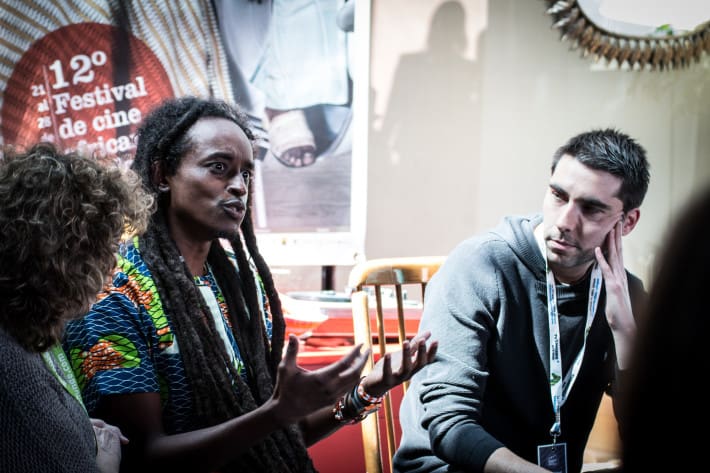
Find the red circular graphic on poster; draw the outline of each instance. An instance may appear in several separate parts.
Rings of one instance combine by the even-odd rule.
[[[40,141],[54,142],[64,149],[77,149],[101,156],[113,156],[134,151],[135,145],[132,138],[140,123],[147,113],[164,98],[173,97],[173,90],[166,72],[152,50],[139,39],[127,32],[111,25],[87,22],[68,25],[53,31],[37,41],[25,52],[14,68],[3,95],[1,131],[5,144],[28,146]]]

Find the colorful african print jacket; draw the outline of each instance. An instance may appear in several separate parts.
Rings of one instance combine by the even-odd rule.
[[[137,238],[121,245],[118,256],[118,264],[113,276],[112,284],[106,287],[86,317],[68,324],[64,340],[64,348],[71,363],[89,413],[94,412],[101,397],[105,395],[156,392],[160,393],[163,407],[163,421],[167,434],[187,431],[192,404],[189,386],[179,350],[179,343],[171,327],[170,315],[165,312],[150,272],[139,252]],[[195,281],[197,285],[211,287],[221,314],[214,314],[218,331],[234,353],[234,362],[239,373],[246,378],[246,372],[230,324],[224,299],[211,272]],[[263,316],[268,336],[271,337],[271,319],[262,290]]]

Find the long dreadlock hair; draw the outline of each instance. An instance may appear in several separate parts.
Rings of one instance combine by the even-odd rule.
[[[180,351],[191,389],[193,405],[191,423],[194,429],[218,424],[253,410],[271,397],[284,343],[285,324],[279,299],[271,273],[259,251],[251,217],[251,204],[247,207],[240,235],[230,238],[229,242],[236,258],[238,273],[219,240],[213,241],[208,256],[208,261],[225,299],[234,335],[247,370],[249,383],[245,383],[233,365],[219,336],[205,301],[197,289],[190,273],[169,233],[165,215],[169,200],[159,198],[158,183],[153,180],[155,166],[161,166],[165,176],[174,175],[191,146],[187,131],[200,119],[207,117],[225,118],[237,124],[253,143],[254,138],[242,111],[220,100],[191,97],[183,97],[166,101],[148,115],[138,131],[138,144],[132,168],[141,176],[146,187],[158,197],[158,207],[139,243],[140,251],[151,272],[176,337],[180,342]],[[298,428],[294,426],[275,432],[248,450],[224,470],[244,472],[310,472],[315,471]],[[261,307],[250,258],[264,286],[273,321],[271,342],[269,341],[260,315]]]

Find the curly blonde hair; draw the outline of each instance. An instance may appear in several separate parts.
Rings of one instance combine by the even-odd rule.
[[[109,276],[116,262],[115,255],[121,235],[128,230],[138,233],[144,231],[154,206],[154,198],[144,190],[140,179],[134,172],[104,165],[75,153],[63,153],[50,144],[41,143],[22,153],[17,153],[12,149],[5,149],[0,164],[0,227],[3,236],[0,241],[0,325],[29,351],[43,351],[60,341],[66,320],[84,315]]]

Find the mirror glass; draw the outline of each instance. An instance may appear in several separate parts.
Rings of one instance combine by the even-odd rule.
[[[689,33],[710,19],[710,0],[676,0],[672,1],[646,0],[578,0],[579,6],[588,18],[601,28],[613,33],[635,36],[644,36],[651,37],[672,34],[677,35]]]
[[[705,0],[614,0],[547,0],[547,13],[553,17],[553,27],[561,32],[563,40],[571,42],[573,48],[581,48],[584,57],[591,56],[595,61],[604,60],[607,66],[638,70],[659,70],[687,67],[698,62],[706,54],[710,54],[710,1]]]

